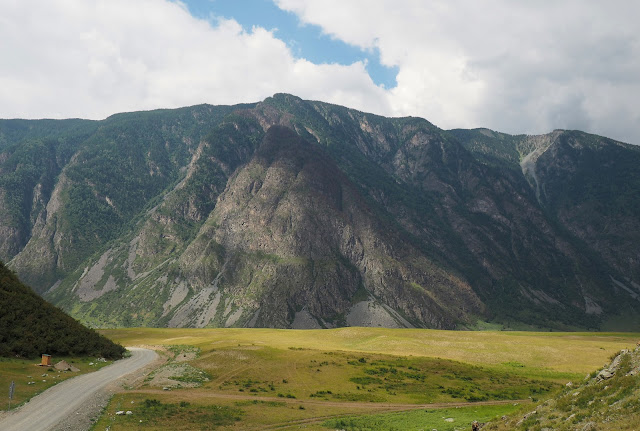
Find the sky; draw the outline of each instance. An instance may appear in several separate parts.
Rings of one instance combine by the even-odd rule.
[[[640,16],[640,1],[623,0],[277,0],[0,0],[0,118],[78,118],[102,119],[114,113],[202,104],[233,104],[259,101],[281,91],[386,116],[415,116],[425,118],[443,129],[486,127],[511,134],[542,134],[557,129],[577,129],[640,145],[640,37],[637,21]]]

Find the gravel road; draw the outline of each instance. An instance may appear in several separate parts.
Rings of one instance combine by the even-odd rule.
[[[118,361],[95,372],[82,375],[65,381],[49,389],[33,398],[14,413],[0,421],[0,429],[10,431],[21,431],[73,429],[80,429],[76,416],[83,417],[88,422],[85,412],[90,410],[95,414],[96,403],[101,405],[108,397],[107,388],[113,383],[125,376],[141,369],[155,360],[159,356],[152,350],[137,348],[128,348],[132,353],[131,357]]]

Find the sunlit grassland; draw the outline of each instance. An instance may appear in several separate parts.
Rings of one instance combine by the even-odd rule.
[[[462,407],[440,408],[421,408],[410,410],[395,408],[374,403],[368,406],[326,405],[293,401],[236,400],[218,399],[213,406],[208,399],[189,393],[168,393],[156,394],[151,398],[149,394],[137,392],[115,395],[106,412],[91,430],[103,430],[109,427],[109,431],[134,430],[283,430],[304,429],[308,431],[323,431],[340,429],[351,430],[404,431],[434,429],[442,430],[469,429],[473,420],[485,421],[513,412],[521,408],[512,404],[492,406],[474,405]],[[223,413],[237,415],[224,424],[208,420],[202,410],[213,408]],[[152,399],[166,407],[164,412],[147,408],[145,402]],[[116,416],[115,411],[131,409],[134,413],[130,416]]]
[[[584,333],[484,331],[449,331],[414,329],[360,328],[345,328],[330,330],[228,329],[178,329],[156,328],[133,328],[125,329],[100,330],[102,334],[124,345],[171,345],[180,344],[196,346],[205,353],[218,349],[241,346],[266,346],[277,349],[303,348],[321,351],[334,351],[373,353],[398,356],[416,356],[449,359],[474,364],[518,370],[513,364],[519,363],[527,368],[526,372],[543,371],[576,374],[586,374],[603,365],[611,354],[623,348],[635,346],[640,334],[630,333]]]
[[[469,430],[473,421],[484,423],[492,419],[518,410],[518,406],[510,405],[502,406],[475,406],[462,408],[442,409],[423,409],[406,412],[344,417],[326,421],[322,424],[328,429],[353,430],[393,430],[414,431],[435,429],[439,431]]]
[[[153,393],[139,391],[117,394],[111,401],[106,411],[92,430],[103,430],[110,426],[110,431],[129,430],[152,430],[251,429],[256,430],[277,429],[286,424],[304,424],[305,429],[327,430],[321,423],[332,418],[366,414],[373,412],[393,410],[389,408],[373,406],[353,406],[327,405],[310,402],[304,403],[300,400],[244,400],[208,397],[200,390]],[[233,410],[239,420],[223,425],[202,424],[198,417],[197,409],[212,407],[219,410]],[[171,406],[178,411],[173,414],[162,415],[144,408],[144,402],[149,399],[158,400],[161,404]],[[129,417],[114,415],[117,410],[131,410],[134,414]]]
[[[473,332],[368,328],[345,328],[330,330],[224,329],[180,329],[133,328],[100,331],[105,335],[125,345],[169,346],[168,355],[199,350],[199,355],[187,359],[188,364],[204,373],[194,388],[179,387],[189,378],[179,376],[171,382],[172,391],[163,391],[161,385],[148,380],[141,388],[117,394],[94,429],[177,429],[174,423],[187,421],[186,429],[286,429],[331,429],[338,422],[326,422],[337,418],[354,424],[351,429],[357,429],[359,422],[347,416],[352,415],[362,416],[364,430],[369,423],[388,424],[370,429],[410,429],[411,424],[443,418],[415,413],[395,413],[383,417],[370,415],[382,412],[431,408],[428,404],[477,403],[454,411],[454,424],[475,417],[507,413],[513,409],[512,403],[499,406],[480,406],[480,402],[544,398],[569,380],[578,380],[604,364],[614,352],[635,345],[638,334],[494,332]],[[135,415],[127,418],[113,415],[116,410],[131,408]]]

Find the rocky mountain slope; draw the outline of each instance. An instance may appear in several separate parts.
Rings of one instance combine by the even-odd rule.
[[[0,256],[44,296],[92,325],[331,327],[349,325],[455,328],[474,326],[478,320],[558,328],[596,328],[616,320],[629,329],[638,318],[640,158],[639,148],[580,132],[558,131],[542,136],[510,136],[482,129],[444,131],[420,118],[386,118],[288,95],[277,95],[255,105],[207,106],[116,115],[103,121],[0,121]]]
[[[630,146],[608,139],[578,131],[557,131],[541,136],[508,136],[485,130],[467,131],[452,131],[478,159],[515,169],[521,169],[543,209],[559,224],[591,251],[625,276],[627,284],[640,278],[640,256],[637,245],[640,239],[637,227],[640,220],[640,173],[638,167],[640,160],[640,146]],[[495,155],[488,155],[487,148],[500,149]],[[637,283],[632,288],[639,289]]]

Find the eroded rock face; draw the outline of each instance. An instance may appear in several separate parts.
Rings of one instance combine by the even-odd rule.
[[[616,312],[635,313],[640,291],[637,279],[639,212],[622,204],[622,212],[604,210],[583,192],[572,194],[565,184],[595,184],[584,175],[596,153],[606,179],[624,156],[634,162],[635,150],[589,135],[562,131],[540,136],[512,136],[486,130],[446,132],[419,118],[390,119],[281,94],[257,104],[231,107],[198,106],[179,110],[117,115],[102,122],[74,123],[80,131],[68,131],[46,144],[40,141],[0,146],[0,253],[35,289],[94,325],[331,327],[345,325],[453,327],[471,325],[476,318],[516,321],[559,328],[594,327]],[[612,203],[633,202],[639,188],[632,183],[621,192],[608,191]],[[14,193],[6,184],[17,175],[23,175],[26,186]],[[6,203],[20,201],[19,211]]]
[[[640,253],[638,249],[640,234],[636,227],[640,222],[640,213],[637,201],[639,194],[637,186],[640,181],[635,173],[640,162],[640,151],[634,147],[630,150],[625,145],[608,139],[585,134],[581,132],[563,132],[538,160],[535,167],[543,192],[540,197],[542,204],[554,212],[559,221],[574,235],[586,244],[614,269],[632,281],[640,280]]]
[[[260,326],[290,326],[302,309],[322,326],[339,319],[344,320],[353,304],[352,298],[358,289],[362,289],[421,325],[427,324],[436,327],[453,327],[464,314],[462,308],[480,313],[482,305],[468,284],[440,270],[410,245],[402,242],[391,232],[385,232],[351,182],[335,165],[333,161],[290,129],[274,125],[268,131],[254,158],[230,180],[227,188],[220,196],[213,212],[191,247],[186,250],[190,261],[203,262],[207,248],[198,249],[198,245],[215,243],[220,246],[231,263],[222,274],[224,281],[220,285],[230,292],[234,302],[244,310],[245,317],[254,316],[260,310],[253,324]],[[187,267],[203,287],[214,281],[198,275],[208,273],[201,263]],[[249,284],[239,273],[248,272]]]
[[[599,382],[613,378],[620,370],[623,360],[626,359],[630,362],[629,370],[625,370],[627,376],[634,376],[637,374],[640,367],[640,349],[637,348],[634,352],[626,349],[621,350],[615,357],[609,365],[604,367],[595,377],[595,381]]]

